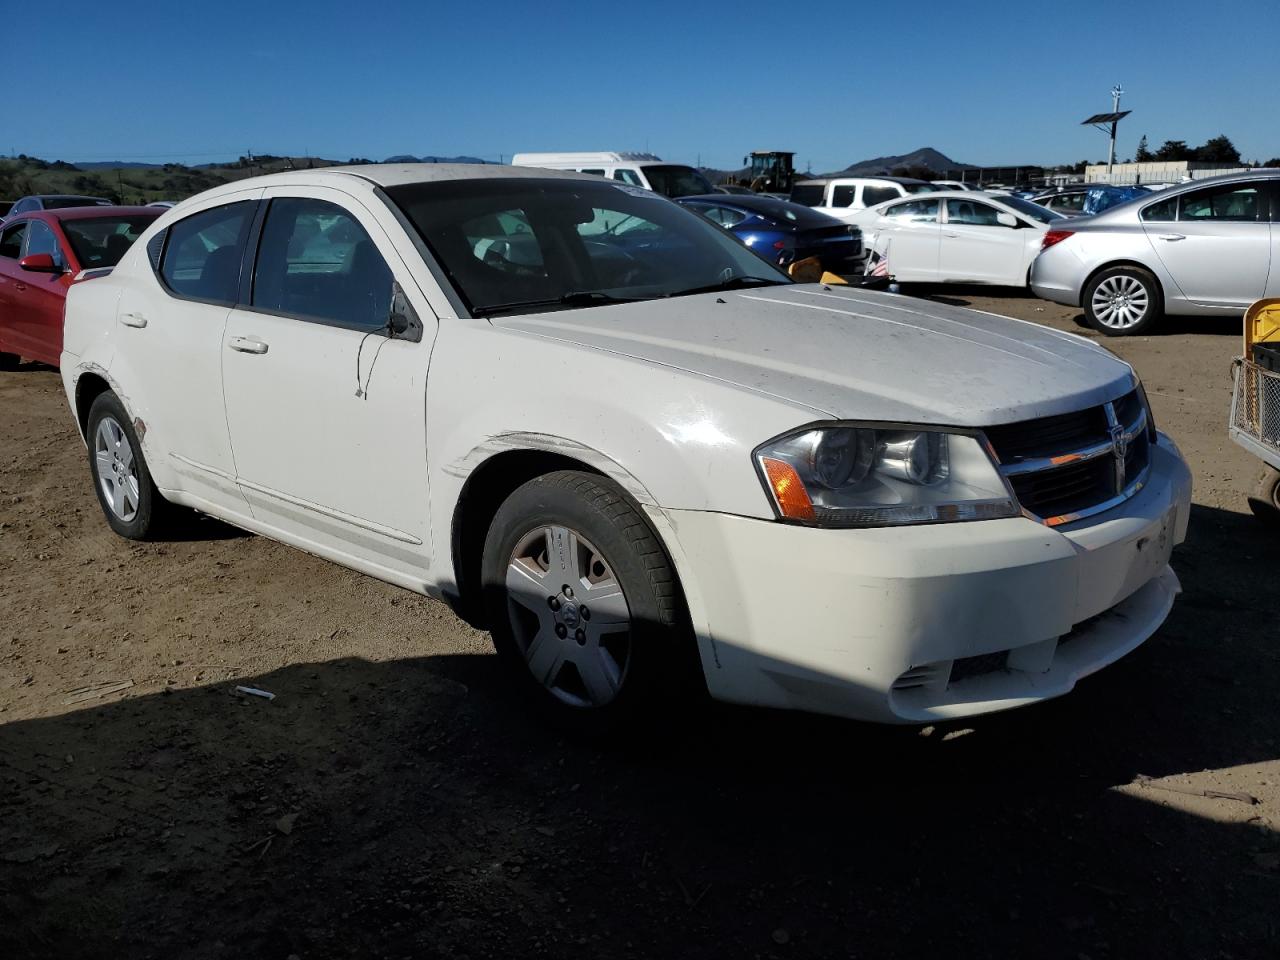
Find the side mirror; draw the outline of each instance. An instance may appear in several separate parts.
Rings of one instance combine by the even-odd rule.
[[[55,262],[52,255],[47,253],[36,253],[22,258],[19,262],[20,268],[29,272],[60,274],[64,272],[64,268]]]
[[[388,327],[393,338],[419,342],[422,336],[423,326],[415,310],[399,284],[393,280],[388,321]]]
[[[1012,214],[1004,212],[997,212],[997,222],[1003,226],[1018,229],[1021,225],[1018,219]]]

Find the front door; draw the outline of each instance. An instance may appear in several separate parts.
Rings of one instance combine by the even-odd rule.
[[[15,333],[25,344],[23,354],[54,366],[59,365],[63,339],[63,318],[66,293],[73,278],[66,271],[68,260],[52,229],[44,221],[32,220],[28,223],[22,256],[49,254],[59,269],[55,274],[19,270],[19,276],[15,279],[12,318]]]
[[[425,381],[436,323],[379,222],[355,198],[334,189],[307,188],[308,197],[291,196],[289,188],[270,189],[248,301],[230,314],[221,350],[227,417],[241,487],[257,521],[274,529],[282,538],[397,581],[422,580],[430,563],[428,492],[426,485]],[[397,281],[426,325],[420,342],[387,336],[392,286]]]
[[[1241,311],[1265,294],[1271,263],[1271,230],[1267,182],[1257,180],[1224,184],[1193,191],[1145,207],[1142,212],[1143,227],[1160,260],[1186,299],[1197,304]],[[1174,211],[1171,201],[1178,200]]]
[[[946,222],[943,227],[940,251],[939,278],[944,281],[970,281],[993,284],[1020,285],[1025,284],[1028,255],[1027,231],[1000,224],[996,207],[977,200],[948,198],[946,202]]]

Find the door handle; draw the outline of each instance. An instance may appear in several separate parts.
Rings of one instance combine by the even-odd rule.
[[[28,288],[27,284],[20,282],[15,282],[15,290],[20,291],[26,291]]]
[[[1167,242],[1171,242],[1180,241],[1186,239],[1185,235],[1171,234],[1167,234],[1165,235],[1160,235],[1159,238]]]
[[[960,235],[953,233],[946,233],[945,236],[949,238],[958,238]]]
[[[120,316],[121,323],[127,326],[141,329],[146,327],[148,322],[144,316],[134,313],[122,313]]]
[[[259,355],[267,353],[269,344],[261,341],[244,337],[233,337],[228,342],[229,349],[239,352]]]

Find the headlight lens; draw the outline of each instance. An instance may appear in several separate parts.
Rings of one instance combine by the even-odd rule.
[[[1020,510],[979,437],[924,428],[843,425],[808,429],[768,442],[756,450],[755,457],[768,493],[782,518],[824,526],[859,527],[1019,517]]]

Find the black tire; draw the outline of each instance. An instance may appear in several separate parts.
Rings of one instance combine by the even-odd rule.
[[[147,540],[156,538],[166,527],[174,508],[160,494],[153,482],[134,427],[122,403],[113,392],[106,391],[95,398],[89,411],[86,434],[89,464],[94,489],[108,525],[120,536],[133,540]],[[132,464],[137,483],[136,511],[126,519],[117,514],[109,502],[99,470],[95,441],[101,425],[109,419],[121,429],[132,451]]]
[[[676,573],[654,530],[624,491],[606,477],[575,471],[559,471],[536,478],[519,487],[500,507],[487,533],[482,563],[482,581],[487,619],[497,652],[509,665],[525,695],[571,732],[601,735],[629,727],[639,718],[671,718],[695,700],[695,692],[704,689],[695,645]],[[603,558],[624,595],[631,625],[625,633],[628,653],[614,699],[602,704],[565,702],[566,693],[535,677],[524,655],[531,643],[519,636],[542,628],[536,623],[529,628],[530,606],[513,600],[507,586],[507,574],[518,546],[535,536],[540,527],[563,526],[587,542]],[[560,641],[572,656],[575,639],[571,634]],[[577,643],[586,651],[596,641],[589,639]],[[571,682],[577,674],[576,665],[568,676]],[[558,605],[553,618],[563,615]]]
[[[18,367],[20,360],[19,355],[10,353],[0,352],[0,371],[10,371],[14,370]]]
[[[1254,493],[1249,499],[1249,505],[1255,516],[1275,529],[1280,529],[1280,471],[1267,465],[1256,486]]]
[[[1160,286],[1154,275],[1140,267],[1125,265],[1105,269],[1096,274],[1086,285],[1082,295],[1082,307],[1090,327],[1106,336],[1135,336],[1149,333],[1163,315],[1163,298]],[[1100,287],[1110,282],[1134,289],[1133,284],[1139,285],[1145,300],[1145,309],[1138,320],[1120,326],[1098,314],[1094,305],[1094,297]]]

